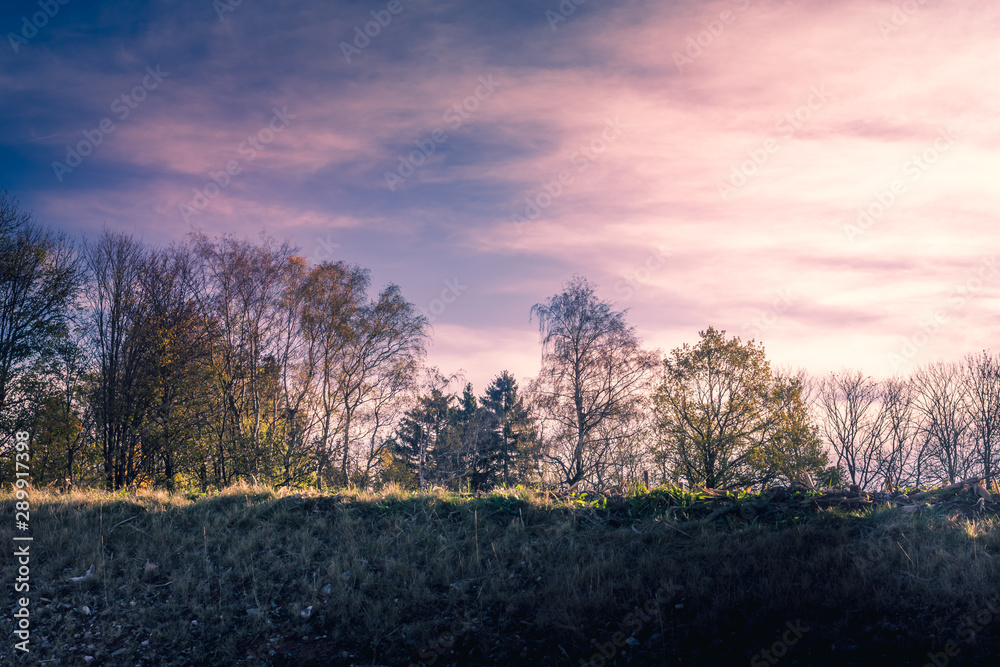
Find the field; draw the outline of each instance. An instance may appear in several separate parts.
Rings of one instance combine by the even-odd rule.
[[[124,665],[584,665],[925,665],[973,665],[995,664],[1000,637],[1000,549],[1000,519],[988,509],[970,512],[926,503],[912,511],[875,502],[862,507],[817,503],[801,492],[781,500],[739,493],[720,500],[680,490],[659,489],[622,496],[555,496],[517,488],[479,497],[436,491],[418,494],[398,490],[328,494],[240,487],[200,498],[162,493],[33,492],[31,499],[30,596],[30,655],[16,651],[10,612],[3,619],[3,664]],[[13,545],[14,497],[3,495],[3,544]],[[17,575],[16,558],[4,558],[4,581],[11,592]]]

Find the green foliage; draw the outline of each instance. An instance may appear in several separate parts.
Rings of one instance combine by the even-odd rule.
[[[466,384],[460,396],[448,393],[442,386],[435,386],[417,399],[417,405],[406,412],[400,423],[393,441],[394,463],[407,466],[422,488],[431,483],[442,484],[454,490],[466,488],[473,491],[482,491],[526,481],[532,478],[537,459],[538,442],[533,421],[518,392],[516,381],[506,370],[493,381],[481,399],[475,396],[470,384]]]
[[[726,339],[725,332],[710,328],[700,333],[701,340],[694,348],[686,344],[665,361],[663,380],[654,398],[659,434],[658,456],[676,475],[685,477],[689,484],[718,488],[760,487],[779,479],[794,479],[805,473],[820,474],[828,464],[816,427],[810,423],[798,381],[774,376],[761,345],[741,342],[739,338]]]

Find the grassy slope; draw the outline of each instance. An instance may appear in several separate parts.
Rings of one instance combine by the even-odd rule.
[[[441,493],[295,495],[258,488],[240,488],[197,500],[163,494],[32,494],[32,662],[61,657],[59,663],[136,665],[235,664],[529,664],[578,665],[590,660],[600,646],[613,655],[607,664],[747,664],[797,622],[807,629],[780,661],[780,665],[925,664],[927,651],[942,651],[950,638],[960,652],[948,664],[996,664],[990,653],[1000,651],[1000,618],[987,620],[971,642],[961,619],[1000,601],[1000,521],[990,516],[977,521],[876,509],[858,515],[821,510],[809,515],[770,513],[750,522],[684,520],[686,498],[664,492],[631,498],[610,508],[559,503],[523,490],[474,499]],[[13,500],[9,493],[0,497],[4,517],[0,539],[12,545]],[[2,562],[8,593],[17,567],[9,557]],[[78,584],[67,581],[93,565],[96,575]],[[0,646],[2,659],[14,663],[11,638]],[[4,636],[12,637],[9,612],[0,623]]]

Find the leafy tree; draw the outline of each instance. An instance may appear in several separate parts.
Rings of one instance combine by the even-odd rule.
[[[291,277],[299,268],[288,242],[279,245],[273,238],[264,237],[260,244],[230,236],[213,239],[204,234],[192,234],[191,244],[194,260],[188,276],[191,292],[203,321],[212,325],[210,364],[213,377],[214,401],[220,413],[213,426],[215,444],[211,459],[214,480],[221,487],[237,479],[260,475],[270,478],[278,463],[276,453],[284,436],[279,421],[286,418],[287,411],[281,409],[280,380],[288,362],[283,344],[287,335],[286,296]]]
[[[312,417],[311,422],[299,421],[303,429],[309,431],[316,452],[317,484],[328,478],[337,457],[338,434],[342,431],[340,385],[345,351],[352,333],[352,323],[358,319],[356,314],[367,303],[366,291],[369,285],[369,273],[362,268],[339,262],[321,264],[311,270],[302,287],[303,299],[300,328],[303,339],[303,351],[301,382],[308,390],[309,407]]]
[[[50,232],[39,226],[30,214],[20,209],[19,203],[4,190],[0,190],[0,415],[11,415],[9,391],[35,358],[56,346],[69,330],[70,310],[80,285],[81,273],[79,263],[67,238]],[[9,433],[14,425],[8,423],[3,430]]]
[[[419,359],[424,355],[427,319],[419,314],[413,304],[404,299],[398,286],[391,284],[382,290],[376,300],[368,302],[354,310],[348,323],[347,334],[340,352],[339,373],[335,393],[341,416],[341,476],[345,483],[350,483],[352,469],[351,454],[355,452],[359,463],[364,466],[355,477],[357,482],[365,484],[371,481],[371,472],[380,459],[384,443],[383,432],[395,424],[395,412],[401,398],[413,385]]]
[[[402,453],[401,447],[396,435],[392,435],[386,440],[383,448],[375,485],[378,489],[387,484],[393,484],[403,488],[416,488],[419,482],[414,468]]]
[[[589,476],[597,479],[607,464],[608,439],[599,437],[598,430],[610,422],[628,423],[640,405],[657,363],[657,355],[642,349],[634,328],[627,325],[624,311],[614,311],[612,303],[598,299],[595,286],[582,277],[576,276],[565,285],[563,291],[532,307],[531,314],[538,317],[542,348],[542,369],[533,387],[545,422],[551,427],[546,444],[545,460],[555,468],[563,483],[572,484]],[[627,440],[632,435],[623,431],[615,437]]]
[[[803,398],[803,386],[801,378],[784,376],[776,374],[773,379],[775,406],[781,418],[772,440],[772,445],[768,450],[772,457],[769,468],[777,473],[776,477],[787,480],[801,480],[811,478],[817,483],[827,486],[839,486],[840,478],[838,468],[830,464],[828,455],[824,449],[818,426],[810,418],[807,402]]]
[[[212,329],[201,316],[189,287],[190,256],[181,246],[165,251],[152,251],[148,254],[141,277],[143,299],[148,308],[144,333],[148,358],[145,378],[151,393],[151,404],[142,429],[145,446],[151,458],[150,465],[155,469],[155,482],[173,491],[179,479],[195,479],[207,453],[202,445],[209,435],[205,426],[213,417],[211,388],[213,384],[210,363]]]
[[[727,340],[724,332],[710,328],[700,333],[701,339],[697,345],[677,348],[665,362],[663,380],[654,398],[660,435],[659,452],[678,477],[682,475],[692,484],[700,484],[712,488],[730,488],[765,485],[783,476],[790,477],[806,472],[819,476],[824,472],[825,460],[815,428],[810,425],[799,383],[772,374],[762,346],[749,342],[745,344],[737,337]]]
[[[89,414],[84,395],[83,375],[85,370],[83,352],[73,340],[66,336],[54,348],[36,358],[30,369],[19,378],[16,392],[25,398],[25,413],[33,416],[29,429],[32,445],[32,483],[36,485],[56,484],[70,486],[74,484],[100,482],[95,474],[101,459],[90,432]]]

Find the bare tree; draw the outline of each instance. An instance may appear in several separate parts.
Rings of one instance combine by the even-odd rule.
[[[624,311],[614,311],[611,302],[598,300],[594,285],[578,275],[569,281],[562,292],[532,307],[531,313],[538,317],[542,346],[542,369],[533,386],[545,419],[553,424],[545,458],[559,471],[562,482],[569,485],[588,477],[603,478],[611,439],[627,439],[630,433],[601,430],[612,422],[627,425],[639,407],[639,400],[649,388],[657,363],[657,354],[642,350],[634,328],[626,324]]]
[[[890,436],[887,414],[882,408],[879,386],[877,382],[862,375],[860,371],[846,371],[841,373],[831,373],[824,381],[819,392],[819,399],[823,413],[823,430],[825,437],[837,456],[837,466],[846,471],[850,483],[864,488],[870,488],[884,477],[882,451]]]
[[[595,469],[597,486],[602,489],[612,485],[620,487],[642,479],[642,474],[653,455],[656,436],[656,423],[649,397],[643,397],[642,401],[636,408],[625,413],[618,419],[606,421],[596,429],[595,438],[600,445],[597,450],[607,464]]]
[[[971,432],[976,454],[982,475],[991,480],[996,473],[997,444],[1000,437],[1000,360],[986,351],[974,355],[967,355],[963,362],[964,371],[967,381],[967,392],[971,421]]]
[[[893,377],[882,382],[880,394],[885,418],[886,436],[884,447],[882,466],[889,484],[897,488],[908,485],[916,485],[920,483],[919,451],[917,425],[914,413],[915,392],[913,383],[908,379]]]
[[[970,473],[973,464],[974,448],[971,442],[973,424],[969,408],[969,388],[960,366],[954,363],[935,362],[918,369],[913,379],[919,393],[915,405],[916,412],[920,418],[919,430],[926,439],[930,455],[940,464],[939,473],[951,484]]]
[[[119,232],[105,230],[95,243],[85,243],[84,250],[89,277],[85,293],[88,316],[87,341],[96,375],[92,398],[98,440],[103,454],[105,481],[109,489],[120,489],[135,482],[144,472],[150,452],[143,447],[142,432],[152,399],[145,376],[148,370],[147,306],[142,293],[142,269],[147,260],[146,250],[138,240]]]

